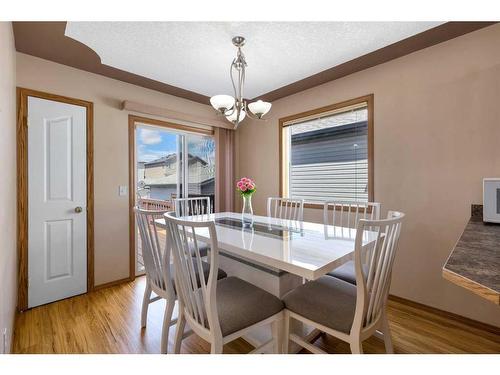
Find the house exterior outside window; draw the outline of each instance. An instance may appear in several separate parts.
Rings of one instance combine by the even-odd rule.
[[[280,120],[280,149],[281,161],[280,166],[281,192],[283,197],[304,199],[309,206],[321,206],[324,201],[356,201],[365,202],[373,200],[373,97],[372,95],[287,117]]]

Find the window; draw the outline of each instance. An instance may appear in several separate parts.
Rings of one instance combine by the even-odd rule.
[[[360,98],[280,119],[281,151],[281,192],[283,197],[303,199],[313,207],[328,200],[357,201],[373,201],[373,95]]]

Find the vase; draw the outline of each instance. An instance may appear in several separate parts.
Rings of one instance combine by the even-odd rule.
[[[253,223],[253,215],[252,200],[251,202],[252,195],[243,195],[243,200],[242,219],[243,227],[247,228],[252,227]]]

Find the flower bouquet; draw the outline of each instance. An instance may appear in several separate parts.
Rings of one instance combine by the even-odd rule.
[[[256,192],[256,186],[255,182],[251,179],[246,177],[243,177],[237,182],[236,187],[237,185],[237,190],[243,198],[242,221],[244,227],[251,227],[253,223],[253,211],[251,199],[252,195]]]

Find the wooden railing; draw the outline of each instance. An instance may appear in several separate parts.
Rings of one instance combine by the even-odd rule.
[[[150,210],[157,210],[174,211],[174,206],[173,201],[176,197],[176,195],[172,193],[172,200],[165,200],[146,198],[137,197],[137,204],[140,208]],[[215,197],[213,194],[207,195],[195,195],[191,194],[190,197],[209,197],[211,205],[211,212],[214,212],[214,201]]]
[[[173,210],[173,205],[172,201],[168,200],[161,200],[146,198],[138,198],[138,206],[143,209],[152,210]]]

